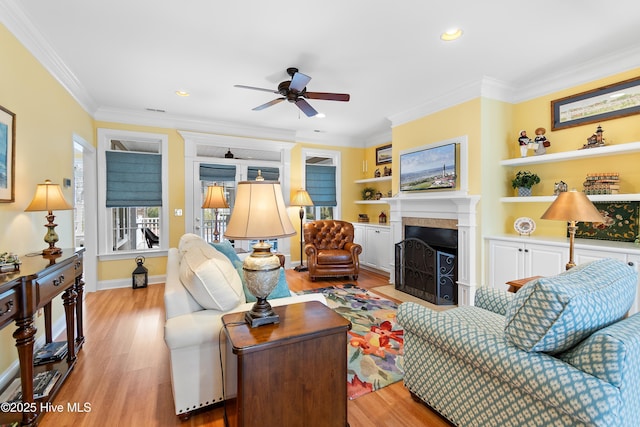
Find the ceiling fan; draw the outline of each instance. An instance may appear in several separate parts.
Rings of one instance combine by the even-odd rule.
[[[347,94],[319,92],[307,92],[306,86],[312,78],[299,72],[297,68],[289,67],[286,72],[293,78],[289,81],[284,81],[279,84],[277,90],[256,87],[243,85],[234,85],[234,87],[263,91],[278,94],[283,96],[251,109],[255,111],[262,110],[286,100],[293,103],[309,117],[319,114],[305,99],[314,99],[338,101],[349,101],[351,95]]]

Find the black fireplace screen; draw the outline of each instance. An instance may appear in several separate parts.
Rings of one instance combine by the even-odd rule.
[[[420,239],[416,238],[408,238],[395,245],[395,289],[437,305],[457,305],[457,269],[456,254],[447,252],[433,248]],[[452,252],[457,251],[453,248]]]

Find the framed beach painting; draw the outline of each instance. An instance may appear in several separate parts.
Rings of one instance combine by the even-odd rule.
[[[392,145],[388,145],[376,148],[376,165],[386,164],[387,163],[391,163],[392,161]]]
[[[14,152],[15,146],[15,114],[0,105],[0,202],[15,202],[14,187],[14,176],[15,156]]]
[[[640,76],[632,79],[551,101],[552,131],[580,125],[594,123],[640,113]]]

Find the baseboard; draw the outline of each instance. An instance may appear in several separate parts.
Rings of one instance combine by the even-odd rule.
[[[125,288],[132,287],[132,278],[126,278],[124,279],[117,279],[101,281],[98,282],[96,288],[97,291],[113,289]],[[166,282],[166,275],[158,275],[156,276],[149,276],[148,279],[149,285],[164,283]]]

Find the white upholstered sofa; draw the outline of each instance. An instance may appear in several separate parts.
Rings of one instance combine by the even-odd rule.
[[[168,253],[164,299],[166,314],[165,341],[170,350],[171,380],[176,414],[183,419],[188,418],[191,412],[222,401],[227,397],[235,395],[236,387],[235,382],[236,372],[224,372],[225,387],[223,389],[223,368],[226,358],[232,354],[225,344],[221,318],[225,313],[249,311],[254,302],[246,302],[239,273],[241,269],[237,259],[233,262],[228,257],[234,258],[234,254],[216,249],[194,234],[187,234],[182,237],[178,248],[171,248]],[[315,300],[327,304],[322,294],[293,295],[287,290],[288,297],[269,299],[272,307]]]

